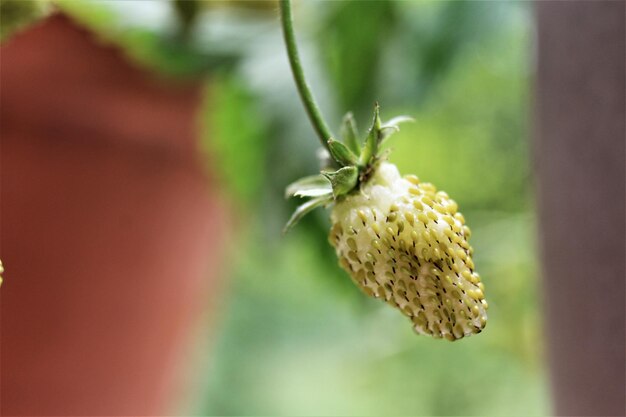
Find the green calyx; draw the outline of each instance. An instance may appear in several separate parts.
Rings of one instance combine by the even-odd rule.
[[[298,207],[287,223],[284,229],[285,233],[305,215],[314,209],[321,206],[327,206],[355,191],[370,178],[378,162],[385,157],[381,151],[382,145],[386,139],[399,130],[399,123],[414,120],[407,116],[396,117],[384,123],[380,120],[379,105],[376,103],[372,122],[366,137],[360,142],[356,123],[351,113],[346,114],[342,122],[341,131],[341,140],[329,138],[327,142],[327,148],[336,165],[337,170],[322,170],[320,174],[302,178],[289,185],[286,189],[286,198],[293,197],[311,198]]]

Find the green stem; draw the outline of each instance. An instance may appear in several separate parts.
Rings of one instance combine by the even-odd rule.
[[[295,82],[301,99],[311,122],[323,146],[328,149],[327,141],[334,136],[333,135],[325,122],[304,75],[299,56],[293,28],[293,23],[291,11],[291,0],[280,0],[280,7],[282,27],[288,56]]]

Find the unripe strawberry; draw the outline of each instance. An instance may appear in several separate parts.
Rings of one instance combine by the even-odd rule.
[[[329,240],[336,250],[340,264],[349,274],[353,280],[367,295],[383,299],[409,317],[418,333],[454,340],[479,332],[485,327],[487,305],[483,293],[484,287],[474,269],[471,246],[467,243],[470,232],[457,208],[457,204],[444,192],[437,192],[432,184],[422,183],[414,176],[401,177],[395,165],[381,162],[359,192],[350,194],[336,201],[331,216],[332,225]]]
[[[438,192],[431,183],[421,183],[416,176],[401,177],[395,165],[385,162],[385,151],[381,151],[381,145],[388,136],[398,130],[398,124],[410,119],[404,116],[397,117],[383,124],[376,105],[373,121],[362,146],[358,144],[356,126],[350,115],[345,118],[342,130],[343,141],[328,140],[328,150],[335,162],[335,171],[323,170],[320,175],[303,178],[287,187],[286,195],[311,199],[298,207],[286,225],[286,231],[306,214],[317,207],[333,205],[329,241],[335,247],[341,267],[347,271],[352,279],[367,295],[383,299],[409,317],[418,333],[454,340],[482,331],[486,324],[488,305],[484,298],[484,287],[474,269],[472,258],[473,251],[468,242],[470,232],[461,213],[457,212],[457,204],[443,191]]]

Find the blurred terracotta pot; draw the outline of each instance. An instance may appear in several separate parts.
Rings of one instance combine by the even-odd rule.
[[[92,35],[62,15],[56,15],[7,41],[1,48],[1,161],[2,167],[1,254],[6,269],[1,294],[2,337],[1,342],[1,410],[3,415],[131,415],[162,414],[167,412],[177,388],[174,381],[194,319],[206,301],[206,294],[216,279],[220,248],[227,230],[224,206],[200,166],[196,140],[196,115],[200,100],[200,83],[174,85],[159,81],[128,63],[120,52],[95,40]]]

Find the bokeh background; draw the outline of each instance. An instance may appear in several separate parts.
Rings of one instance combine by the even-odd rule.
[[[529,150],[531,86],[534,64],[534,21],[530,2],[357,2],[319,1],[295,2],[295,25],[305,69],[326,117],[336,129],[343,114],[353,111],[363,132],[376,99],[380,103],[383,119],[404,113],[417,119],[390,140],[391,159],[403,173],[413,173],[449,193],[458,203],[471,227],[476,267],[483,278],[490,307],[488,327],[482,334],[453,343],[416,336],[407,320],[383,303],[364,297],[339,268],[327,238],[329,222],[323,210],[315,211],[285,237],[280,230],[297,203],[283,198],[285,184],[317,170],[317,141],[299,102],[284,50],[274,1],[234,2],[100,1],[58,1],[55,6],[100,37],[122,48],[129,60],[165,78],[204,80],[204,99],[197,121],[207,170],[216,178],[235,219],[215,298],[219,301],[193,331],[193,350],[185,359],[185,388],[171,410],[174,414],[235,415],[546,415],[550,408],[543,345],[535,233],[536,229]]]

